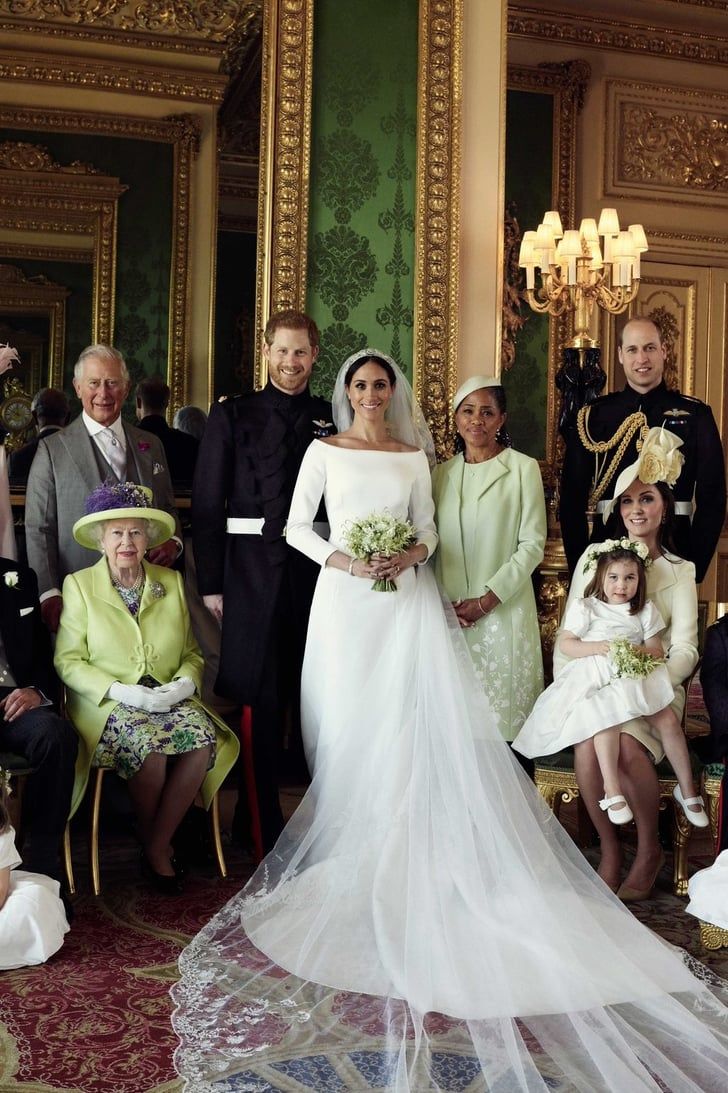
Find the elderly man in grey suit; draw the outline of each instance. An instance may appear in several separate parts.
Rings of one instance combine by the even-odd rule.
[[[30,472],[26,494],[25,520],[28,561],[37,574],[43,618],[50,631],[56,632],[62,607],[61,586],[66,575],[97,562],[97,555],[74,542],[72,526],[83,514],[87,495],[104,480],[133,481],[152,488],[154,505],[175,515],[174,498],[164,450],[156,436],[122,422],[120,414],[131,383],[123,356],[113,347],[95,344],[83,350],[74,369],[74,388],[82,404],[82,413],[65,430],[40,440]],[[181,552],[181,541],[174,537],[148,553],[151,562],[170,566]]]

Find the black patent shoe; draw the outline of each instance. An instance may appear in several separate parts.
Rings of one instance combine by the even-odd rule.
[[[146,854],[142,851],[140,859],[140,866],[142,875],[149,883],[154,890],[161,894],[168,895],[179,895],[182,891],[182,886],[179,875],[175,874],[170,876],[158,873],[147,859]]]

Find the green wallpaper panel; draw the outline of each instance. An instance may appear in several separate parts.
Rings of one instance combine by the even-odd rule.
[[[546,210],[552,208],[553,95],[509,90],[507,96],[506,159],[506,203],[515,203],[515,214],[522,232],[536,228]],[[547,317],[534,314],[524,301],[522,313],[528,319],[516,336],[516,356],[514,366],[502,376],[508,403],[508,427],[516,448],[535,458],[544,459],[546,454],[546,424],[549,322]]]
[[[132,379],[132,391],[136,381],[146,375],[161,373],[166,375],[168,354],[168,324],[172,236],[174,148],[169,144],[111,137],[76,135],[5,129],[0,131],[0,140],[24,141],[45,146],[57,161],[65,165],[77,160],[91,163],[103,173],[117,178],[129,188],[119,199],[114,343],[125,356]],[[91,341],[90,325],[82,347]],[[69,343],[67,364],[74,362]],[[130,399],[125,412],[133,417]]]
[[[314,28],[314,87],[312,129],[307,308],[321,329],[322,346],[312,385],[318,393],[330,394],[337,371],[347,355],[370,344],[392,355],[411,377],[412,371],[414,276],[414,240],[418,0],[348,0],[316,0]]]

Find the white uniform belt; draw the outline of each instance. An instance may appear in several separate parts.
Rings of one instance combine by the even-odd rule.
[[[227,532],[231,534],[250,535],[261,536],[263,531],[264,518],[227,517]],[[313,522],[313,530],[322,537],[328,538],[330,531],[330,525],[326,522]]]
[[[693,504],[688,501],[674,501],[675,516],[687,516],[692,518],[693,512]],[[602,517],[610,501],[606,500],[600,500],[597,504],[596,512]]]

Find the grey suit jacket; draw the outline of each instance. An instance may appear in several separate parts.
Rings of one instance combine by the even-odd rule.
[[[37,574],[40,595],[52,589],[61,589],[63,580],[69,573],[93,564],[98,560],[98,554],[82,547],[73,539],[72,526],[84,513],[84,504],[88,495],[101,481],[92,441],[80,415],[62,431],[40,440],[30,471],[26,493],[25,526],[28,563]],[[174,496],[163,447],[155,436],[124,423],[128,456],[137,466],[139,483],[152,489],[156,506],[171,513],[177,522],[177,532],[181,535],[179,521],[174,504]]]

